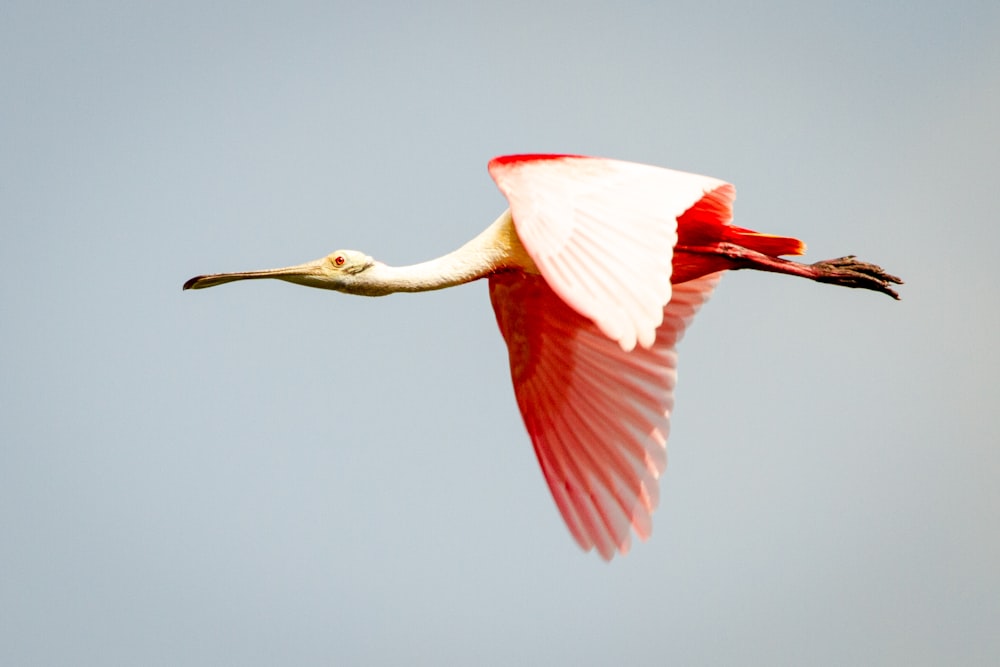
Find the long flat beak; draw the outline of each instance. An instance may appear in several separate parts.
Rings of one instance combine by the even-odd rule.
[[[324,260],[320,259],[300,265],[266,270],[199,275],[190,279],[184,283],[183,290],[194,289],[201,289],[235,281],[261,279],[278,279],[309,286],[317,286],[316,284],[325,275],[322,270]]]

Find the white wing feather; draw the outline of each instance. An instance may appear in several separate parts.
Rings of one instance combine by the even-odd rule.
[[[670,300],[672,251],[677,239],[675,219],[707,193],[725,183],[713,178],[644,165],[599,158],[536,155],[499,157],[490,162],[490,173],[509,202],[517,233],[529,255],[554,291],[577,312],[594,321],[601,331],[628,352],[638,344],[647,348],[653,345],[663,314],[663,306]]]

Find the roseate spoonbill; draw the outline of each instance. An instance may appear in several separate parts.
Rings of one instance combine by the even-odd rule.
[[[339,250],[321,259],[288,268],[197,276],[184,283],[184,289],[200,289],[238,280],[270,278],[362,296],[435,290],[486,278],[499,329],[507,344],[516,399],[550,491],[573,537],[584,550],[595,548],[605,560],[629,550],[631,530],[644,539],[651,533],[651,515],[658,502],[658,478],[666,467],[666,445],[676,377],[676,342],[726,270],[751,269],[787,274],[827,283],[876,291],[899,299],[892,286],[902,280],[851,256],[806,265],[777,257],[802,254],[806,247],[798,239],[764,234],[730,225],[735,187],[718,179],[621,161],[568,155],[513,155],[491,160],[488,170],[511,206],[487,229],[459,249],[434,260],[406,267],[391,267],[355,250]]]

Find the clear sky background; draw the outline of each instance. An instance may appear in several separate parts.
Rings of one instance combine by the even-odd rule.
[[[13,1],[0,10],[0,663],[9,665],[630,664],[993,665],[1000,654],[1000,389],[997,192],[1000,173],[1000,2],[472,2],[90,3]],[[675,418],[653,537],[610,565],[576,548],[550,499],[513,400],[504,348],[483,285],[369,300],[279,283],[248,283],[183,294],[180,284],[197,273],[282,266],[354,247],[390,263],[412,263],[447,252],[481,231],[506,205],[484,169],[494,154],[549,151],[603,155],[709,174],[737,185],[736,224],[806,239],[811,261],[855,253],[906,278],[902,301],[768,274],[727,275],[682,342]]]

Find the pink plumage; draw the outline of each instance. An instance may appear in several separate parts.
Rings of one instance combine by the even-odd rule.
[[[651,515],[658,501],[658,478],[666,466],[666,444],[676,376],[676,344],[693,315],[710,294],[721,274],[711,274],[681,285],[671,285],[673,247],[677,244],[677,219],[705,198],[703,218],[721,226],[731,219],[732,186],[712,178],[619,161],[572,156],[533,156],[502,157],[491,161],[489,171],[508,200],[517,234],[542,276],[503,272],[490,277],[490,293],[500,329],[508,346],[516,399],[547,483],[570,532],[585,551],[595,548],[604,559],[629,549],[631,528],[643,539],[652,531]],[[729,196],[705,197],[720,189]]]
[[[200,289],[238,280],[271,278],[363,296],[436,290],[487,277],[498,325],[508,346],[515,396],[543,473],[560,512],[578,545],[607,559],[628,550],[632,531],[646,539],[652,528],[651,515],[658,502],[658,477],[664,471],[676,373],[676,344],[699,307],[706,301],[725,269],[755,269],[877,291],[899,298],[890,285],[902,282],[879,267],[848,256],[807,265],[777,257],[804,252],[804,243],[794,238],[763,234],[731,225],[734,187],[714,178],[621,161],[580,156],[535,154],[499,157],[490,162],[489,170],[511,207],[465,246],[436,259],[405,267],[391,267],[355,250],[339,250],[318,260],[286,268],[195,276],[183,288]]]
[[[558,508],[577,543],[585,550],[595,549],[607,560],[617,551],[628,552],[631,527],[644,540],[652,530],[651,515],[658,502],[658,479],[666,465],[666,446],[676,375],[675,345],[700,305],[707,299],[721,274],[712,274],[674,287],[672,300],[662,309],[663,319],[651,346],[626,352],[585,317],[574,311],[538,276],[510,273],[490,277],[490,294],[500,329],[508,346],[516,398],[541,468]]]

